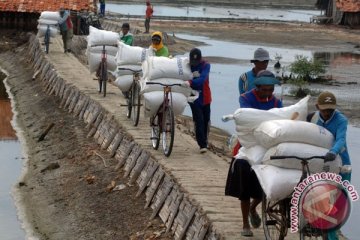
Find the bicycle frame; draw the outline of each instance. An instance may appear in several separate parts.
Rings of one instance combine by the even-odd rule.
[[[141,70],[135,70],[128,68],[118,68],[118,70],[128,70],[132,72],[133,74],[133,81],[131,85],[130,90],[126,93],[130,93],[127,98],[127,104],[124,106],[127,106],[127,116],[128,118],[132,118],[134,127],[135,126],[137,126],[139,121],[140,111],[141,104],[139,79]]]
[[[279,201],[271,205],[271,204],[267,205],[266,203],[263,203],[263,216],[268,217],[274,220],[269,220],[269,225],[277,225],[281,227],[278,229],[279,233],[279,237],[271,237],[267,224],[266,225],[264,220],[264,228],[265,234],[267,238],[272,240],[277,239],[284,239],[287,233],[287,229],[289,228],[290,224],[290,198],[286,198]],[[294,158],[300,160],[302,165],[302,174],[300,178],[299,183],[306,179],[311,172],[310,171],[308,163],[309,160],[316,158],[324,159],[324,156],[313,156],[305,158],[294,156],[271,156],[270,159],[272,160],[279,159],[283,159]],[[311,231],[301,229],[299,232],[300,236],[300,239],[304,239],[306,237],[319,237],[319,233],[318,229],[315,229],[310,227]],[[283,210],[276,212],[272,210],[278,208]],[[265,196],[264,200],[268,203]],[[326,236],[323,233],[322,237]],[[273,213],[276,216],[272,216]],[[272,224],[271,221],[275,222]]]
[[[181,86],[181,84],[165,84],[153,82],[149,82],[146,84],[158,84],[163,86],[163,101],[157,111],[155,116],[151,117],[150,123],[152,130],[152,138],[153,148],[156,149],[158,148],[160,139],[160,132],[162,135],[162,139],[164,155],[169,158],[172,150],[174,139],[175,130],[174,125],[175,125],[174,120],[174,115],[172,105],[172,93],[171,86]],[[167,123],[169,123],[170,128],[168,132],[167,128]],[[170,138],[168,139],[167,133],[170,132]],[[154,129],[158,126],[158,133]],[[155,131],[158,136],[153,136]],[[171,141],[168,144],[167,140]],[[158,124],[156,126],[156,119]]]

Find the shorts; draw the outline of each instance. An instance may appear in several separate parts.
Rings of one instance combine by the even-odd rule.
[[[254,171],[251,167],[247,160],[241,159],[237,159],[233,158],[229,167],[225,190],[225,196],[232,196],[238,198],[243,201],[250,200],[250,198],[258,199],[262,199],[263,193],[261,186],[256,175]]]

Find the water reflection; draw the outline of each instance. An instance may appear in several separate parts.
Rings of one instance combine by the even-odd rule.
[[[5,76],[0,73],[0,154],[0,227],[0,239],[4,240],[25,239],[25,235],[17,218],[16,209],[11,195],[12,187],[16,180],[20,174],[22,167],[22,160],[21,147],[11,123],[13,117],[13,113],[11,107],[11,103],[2,80]]]
[[[17,138],[15,132],[12,127],[10,122],[13,116],[11,108],[11,103],[2,80],[0,82],[0,140],[16,140]]]

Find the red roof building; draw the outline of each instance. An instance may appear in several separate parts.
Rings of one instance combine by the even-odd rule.
[[[0,12],[14,12],[35,13],[39,13],[43,11],[57,11],[61,8],[63,8],[75,11],[93,11],[96,1],[92,0],[0,0]]]

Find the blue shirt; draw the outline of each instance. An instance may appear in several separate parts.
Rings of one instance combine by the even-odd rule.
[[[239,99],[241,109],[242,108],[253,108],[263,110],[268,110],[272,108],[283,108],[282,101],[278,99],[273,95],[270,98],[266,99],[261,99],[257,96],[255,88],[241,95]]]
[[[199,91],[199,96],[194,102],[196,105],[203,106],[210,104],[212,100],[210,86],[209,81],[210,67],[210,63],[207,62],[203,60],[196,66],[191,66],[191,72],[198,71],[200,75],[199,77],[194,77],[191,81],[190,79],[191,88],[195,90]]]
[[[342,164],[345,165],[351,165],[350,157],[349,157],[347,145],[346,140],[346,134],[347,130],[348,120],[342,113],[336,110],[335,110],[333,114],[328,121],[324,121],[322,118],[319,111],[315,112],[315,113],[311,121],[316,124],[325,128],[332,133],[335,139],[334,138],[334,143],[332,147],[329,151],[335,154],[339,154],[342,160]]]
[[[256,76],[253,70],[251,70],[241,75],[238,82],[238,87],[240,95],[255,88],[255,84],[254,83]]]

